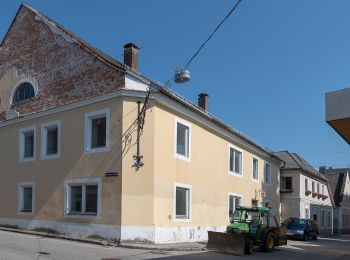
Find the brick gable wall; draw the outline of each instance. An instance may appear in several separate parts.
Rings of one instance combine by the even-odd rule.
[[[100,59],[99,56],[86,49],[71,38],[64,34],[53,25],[49,26],[43,19],[34,12],[26,7],[22,5],[0,48],[0,80],[8,70],[14,67],[17,69],[18,76],[22,78],[33,78],[38,84],[38,95],[33,99],[23,101],[12,106],[12,108],[18,111],[20,116],[45,110],[84,99],[110,92],[124,86],[125,82],[123,69],[113,67]],[[3,112],[0,116],[0,120],[4,120]]]

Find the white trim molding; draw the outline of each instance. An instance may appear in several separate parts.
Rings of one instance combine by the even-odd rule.
[[[29,182],[19,182],[18,185],[18,214],[21,215],[34,215],[35,213],[35,182],[31,181]],[[27,187],[31,187],[32,189],[32,211],[29,212],[23,211],[24,205],[24,197],[23,189]]]
[[[244,166],[243,168],[244,159],[243,150],[234,145],[230,143],[228,145],[228,164],[227,162],[228,168],[228,174],[234,176],[238,177],[243,178],[243,172]],[[240,172],[235,172],[235,155],[233,158],[233,171],[231,171],[230,167],[231,149],[233,149],[233,150],[241,153],[240,171],[242,172],[238,173]]]
[[[272,182],[272,168],[271,163],[265,161],[264,164],[264,184],[268,186],[271,186]],[[269,182],[266,182],[266,165],[269,165],[270,166],[269,177],[270,178]]]
[[[259,158],[255,156],[252,156],[252,180],[254,182],[259,182]],[[257,179],[254,178],[254,161],[258,162],[257,163]]]
[[[184,120],[177,117],[175,117],[174,134],[174,152],[175,158],[176,158],[189,162],[191,162],[191,156],[192,148],[191,144],[192,128],[190,123]],[[186,155],[179,154],[177,151],[177,128],[178,124],[180,124],[188,128],[188,138],[186,138],[187,145],[186,149],[188,154]]]
[[[49,159],[60,158],[61,152],[61,121],[59,120],[55,120],[57,121],[48,122],[41,125],[41,159],[44,160]],[[47,152],[47,131],[50,129],[54,128],[57,127],[57,153],[48,155]]]
[[[85,115],[84,139],[84,146],[85,154],[90,154],[104,152],[109,151],[110,133],[110,109],[108,108],[109,109],[105,109],[93,112],[87,113]],[[105,147],[92,148],[91,145],[91,126],[92,128],[91,121],[94,119],[99,118],[103,118],[101,117],[106,117],[106,141],[105,139],[106,144]]]
[[[28,126],[30,127],[23,128],[19,130],[19,162],[28,162],[36,160],[36,126]],[[31,157],[24,157],[25,149],[25,138],[24,134],[34,131],[33,132],[33,156]]]
[[[11,93],[9,97],[9,109],[13,104],[13,98],[16,91],[20,85],[24,83],[28,83],[31,84],[34,90],[34,97],[37,97],[38,91],[38,86],[37,82],[33,79],[29,78],[23,78],[16,82],[16,83],[13,88],[12,87]]]
[[[178,183],[174,183],[173,190],[173,221],[176,222],[191,222],[192,218],[192,186],[190,185]],[[187,215],[189,215],[185,218],[177,218],[176,213],[176,190],[179,186],[179,188],[187,189],[188,191],[186,200],[188,204],[187,207]]]
[[[228,200],[227,209],[228,223],[230,220],[229,212],[230,202],[230,196],[239,197],[241,198],[241,205],[245,205],[244,202],[244,198],[242,194],[232,193],[234,192],[228,192],[228,198],[227,196]],[[236,204],[235,207],[237,207]],[[234,209],[235,211],[235,208]]]
[[[93,218],[93,219],[102,217],[101,216],[101,211],[102,195],[101,197],[102,192],[101,179],[99,178],[89,178],[85,179],[73,179],[65,180],[64,183],[64,216],[70,218]],[[70,199],[71,191],[70,187],[73,186],[77,186],[79,185],[83,186],[82,187],[82,212],[85,212],[85,201],[86,197],[85,188],[86,185],[97,185],[98,190],[97,191],[97,214],[74,214],[70,213]]]

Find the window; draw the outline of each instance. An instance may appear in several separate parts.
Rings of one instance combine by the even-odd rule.
[[[175,140],[176,145],[175,148],[175,154],[176,158],[184,159],[189,161],[190,160],[191,146],[191,128],[189,124],[185,122],[178,119],[176,119]]]
[[[327,225],[330,229],[331,225],[331,213],[328,209],[327,214]]]
[[[254,199],[252,199],[251,203],[252,207],[257,207],[258,205],[258,200]]]
[[[109,147],[109,121],[110,109],[105,109],[95,112],[85,114],[85,152],[90,153],[103,152],[108,151]]]
[[[31,161],[35,160],[35,134],[36,130],[35,126],[34,126],[26,128],[20,129],[19,134],[19,139],[20,161],[22,162]]]
[[[292,177],[282,177],[281,180],[281,193],[291,193],[293,191],[292,188]]]
[[[324,195],[324,185],[322,183],[322,195]]]
[[[312,183],[312,193],[315,193],[315,184],[313,180]]]
[[[191,186],[182,184],[175,184],[174,191],[175,192],[174,196],[175,200],[174,205],[174,221],[190,221],[191,219],[191,196],[192,198],[191,190]]]
[[[317,193],[320,194],[320,185],[321,184],[317,183]]]
[[[33,87],[30,83],[26,82],[22,83],[17,87],[12,99],[12,104],[14,104],[24,100],[29,99],[35,96],[35,92]]]
[[[60,121],[56,121],[54,122],[50,122],[42,125],[41,128],[41,158],[43,159],[58,158],[60,157],[60,127],[61,123]]]
[[[65,215],[67,216],[71,215],[90,216],[100,216],[101,192],[101,188],[100,179],[86,179],[82,180],[65,180]]]
[[[305,192],[309,190],[308,185],[308,180],[309,179],[305,178]]]
[[[305,208],[305,217],[306,219],[310,218],[310,212],[309,208]]]
[[[257,180],[259,179],[258,174],[258,159],[254,158],[253,159],[253,180]]]
[[[325,227],[325,211],[322,207],[321,212],[320,219],[321,217],[320,222],[321,222],[320,225],[321,227]]]
[[[230,145],[229,150],[229,170],[230,174],[237,175],[241,175],[242,177],[242,152],[235,148]]]
[[[235,210],[238,206],[242,205],[242,196],[240,195],[233,194],[229,194],[229,213],[228,217],[231,217]]]
[[[19,183],[19,205],[19,213],[28,214],[33,214],[34,212],[34,199],[35,193],[34,182],[22,182],[24,183]]]
[[[271,183],[271,165],[269,163],[265,163],[264,172],[265,180],[265,184],[266,184],[270,185]]]

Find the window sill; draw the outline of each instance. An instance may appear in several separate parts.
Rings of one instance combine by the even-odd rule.
[[[43,155],[41,156],[41,160],[57,159],[61,158],[60,157],[60,154],[53,154],[51,155]]]
[[[243,174],[242,174],[235,172],[229,171],[229,175],[238,177],[243,178]]]
[[[97,215],[91,214],[79,214],[65,213],[64,217],[69,218],[74,218],[89,219],[99,219],[100,217],[100,216],[98,213]]]
[[[191,162],[191,158],[190,157],[186,157],[186,156],[180,154],[176,154],[175,157],[178,159],[185,160],[183,161]]]
[[[18,211],[18,215],[34,215],[34,212],[32,211]]]
[[[177,222],[191,222],[191,219],[189,218],[176,218],[172,221]]]
[[[104,147],[102,148],[91,148],[85,149],[85,153],[86,155],[98,153],[107,152],[109,151],[109,147]]]
[[[32,157],[28,158],[20,158],[19,161],[21,163],[31,162],[36,160],[36,158],[35,157]]]

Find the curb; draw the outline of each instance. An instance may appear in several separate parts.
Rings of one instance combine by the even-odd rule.
[[[205,246],[199,247],[171,247],[173,246],[168,247],[156,246],[139,245],[131,244],[133,245],[123,244],[119,244],[119,247],[131,249],[142,249],[147,250],[166,251],[208,251]],[[174,245],[176,245],[175,243]]]
[[[65,235],[59,234],[54,234],[42,232],[27,230],[19,229],[15,229],[0,227],[0,230],[10,232],[22,234],[32,235],[50,238],[54,238],[64,240],[93,244],[103,246],[113,246],[117,247],[119,245],[118,244],[110,242],[111,241],[101,240],[91,239],[87,238],[73,237]]]

